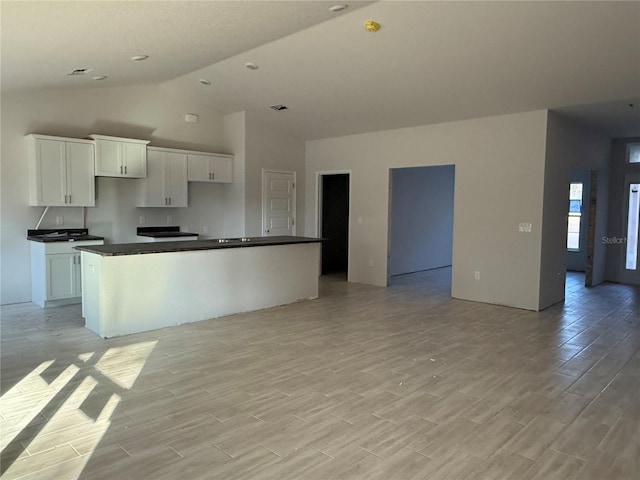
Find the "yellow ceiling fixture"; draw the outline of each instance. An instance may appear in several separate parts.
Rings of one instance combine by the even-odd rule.
[[[378,22],[371,20],[370,20],[365,23],[365,29],[369,32],[377,32],[381,27],[381,26]]]

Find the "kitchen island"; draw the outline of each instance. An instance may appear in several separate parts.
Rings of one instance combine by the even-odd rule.
[[[292,303],[300,300],[317,298],[321,239],[301,237],[257,237],[247,238],[148,243],[114,244],[76,247],[82,254],[82,311],[88,328],[104,338],[130,334]]]

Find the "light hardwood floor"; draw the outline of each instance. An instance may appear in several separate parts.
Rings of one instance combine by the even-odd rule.
[[[79,305],[42,310],[30,304],[3,307],[0,419],[3,479],[138,479],[455,480],[637,480],[640,476],[640,288],[608,284],[588,290],[581,287],[581,275],[569,275],[567,302],[539,313],[450,299],[449,268],[394,279],[394,286],[384,289],[323,278],[318,300],[104,341],[83,327]],[[156,292],[160,301],[169,292]]]

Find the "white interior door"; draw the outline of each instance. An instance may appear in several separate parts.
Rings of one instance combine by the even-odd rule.
[[[263,235],[270,236],[295,235],[296,231],[295,218],[296,214],[295,193],[295,184],[296,176],[295,172],[288,172],[263,170]]]

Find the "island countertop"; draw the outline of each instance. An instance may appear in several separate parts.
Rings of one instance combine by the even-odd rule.
[[[75,249],[104,256],[116,256],[150,254],[204,250],[249,247],[269,246],[312,243],[323,242],[321,238],[290,236],[272,236],[270,237],[250,237],[219,239],[195,240],[186,242],[180,241],[173,241],[150,243],[134,243],[79,246]]]

